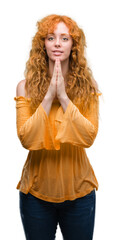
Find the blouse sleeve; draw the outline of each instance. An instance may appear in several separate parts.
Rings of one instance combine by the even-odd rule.
[[[50,126],[48,117],[44,109],[40,103],[35,112],[32,115],[32,110],[30,106],[30,98],[26,98],[22,96],[17,96],[19,97],[14,97],[14,99],[16,102],[16,120],[17,130],[17,134],[24,148],[31,150],[38,150],[44,148],[49,149],[53,148],[53,141],[50,130]]]
[[[93,144],[94,141],[98,131],[98,124],[99,104],[99,95],[97,95],[97,100],[92,99],[89,110],[84,115],[82,114],[81,113],[76,105],[75,106],[71,100],[70,100],[67,108],[63,116],[57,135],[55,139],[61,141],[59,142],[63,143],[67,142],[77,146],[88,148],[89,147]]]

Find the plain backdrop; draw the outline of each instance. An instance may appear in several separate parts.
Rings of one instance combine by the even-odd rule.
[[[1,115],[0,120],[0,141],[1,139],[0,158],[0,217],[1,221],[0,230],[0,239],[5,240],[11,239],[14,240],[24,240],[25,238],[19,212],[19,191],[15,189],[17,184],[20,179],[23,166],[29,151],[23,148],[17,136],[16,129],[16,113],[14,97],[16,96],[16,86],[18,82],[24,78],[24,73],[26,61],[28,60],[32,39],[36,32],[36,22],[40,20],[45,16],[51,14],[57,14],[66,15],[72,18],[83,30],[85,34],[87,46],[86,51],[89,66],[92,70],[94,77],[98,83],[100,91],[102,92],[102,97],[100,97],[100,108],[99,131],[94,143],[87,151],[90,162],[93,167],[96,176],[99,183],[99,189],[96,193],[96,215],[94,233],[94,240],[112,239],[116,239],[115,223],[116,209],[116,196],[115,192],[116,188],[116,153],[115,155],[116,143],[115,139],[116,133],[116,116],[115,112],[116,96],[116,39],[116,29],[115,24],[116,20],[115,9],[115,0],[106,1],[104,0],[91,0],[51,1],[23,0],[18,1],[12,0],[9,1],[5,0],[0,3],[0,87],[0,111]],[[62,240],[62,234],[58,225],[56,236],[56,240]]]

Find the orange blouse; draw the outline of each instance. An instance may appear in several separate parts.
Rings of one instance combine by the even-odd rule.
[[[77,198],[82,197],[91,192],[95,187],[98,191],[98,183],[95,175],[86,153],[85,149],[92,145],[97,134],[98,128],[99,102],[99,94],[96,101],[91,101],[90,108],[84,115],[80,112],[79,108],[70,100],[65,112],[63,112],[63,108],[58,100],[54,100],[48,116],[45,111],[41,103],[40,103],[34,112],[30,105],[31,99],[22,96],[14,97],[16,104],[16,114],[17,134],[23,147],[29,150],[27,158],[22,171],[22,175],[17,187],[17,189],[26,194],[29,192],[36,197],[46,201],[59,203],[68,200],[73,200]]]

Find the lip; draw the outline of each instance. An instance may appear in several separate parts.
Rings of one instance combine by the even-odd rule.
[[[64,53],[62,51],[58,50],[54,50],[53,52]]]
[[[54,55],[59,56],[63,53],[61,52],[53,52]]]
[[[54,51],[53,50],[53,54],[56,56],[60,56],[63,52],[58,50]]]

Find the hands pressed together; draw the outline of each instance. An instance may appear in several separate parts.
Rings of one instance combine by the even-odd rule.
[[[54,68],[53,75],[51,79],[50,85],[49,86],[48,91],[50,95],[53,99],[57,96],[57,97],[59,100],[60,102],[60,99],[67,96],[65,89],[65,85],[64,78],[62,74],[61,64],[59,59],[56,59],[55,62]]]

